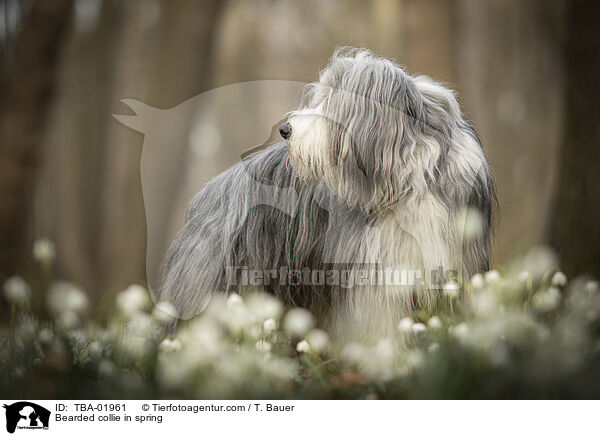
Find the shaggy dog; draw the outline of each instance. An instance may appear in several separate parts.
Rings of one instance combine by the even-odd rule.
[[[284,141],[249,156],[208,183],[191,201],[184,227],[168,251],[163,267],[163,281],[157,298],[173,302],[184,319],[203,311],[214,292],[243,292],[257,285],[292,304],[307,307],[339,331],[392,332],[400,319],[416,308],[426,308],[438,298],[440,288],[447,280],[457,281],[489,268],[492,207],[494,200],[493,180],[478,135],[463,117],[453,91],[425,76],[411,77],[398,65],[363,49],[343,48],[336,51],[316,82],[307,85],[301,108],[291,113],[279,130]]]

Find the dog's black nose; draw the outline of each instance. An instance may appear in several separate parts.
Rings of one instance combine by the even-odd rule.
[[[288,139],[291,135],[291,131],[292,131],[291,125],[287,122],[283,124],[282,124],[279,129],[280,134],[284,139]]]

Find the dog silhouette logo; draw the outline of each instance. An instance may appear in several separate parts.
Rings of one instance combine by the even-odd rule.
[[[48,429],[50,416],[51,412],[43,407],[31,402],[22,401],[8,405],[4,405],[6,417],[6,430],[10,433],[14,433],[16,429]]]
[[[295,107],[306,83],[280,80],[262,80],[231,84],[198,94],[170,108],[160,109],[134,99],[122,99],[122,103],[129,108],[133,115],[112,114],[114,118],[123,125],[144,135],[140,165],[141,183],[147,228],[146,263],[147,282],[152,291],[160,288],[161,266],[167,249],[180,230],[188,204],[195,194],[211,180],[248,155],[282,141],[278,129],[284,114]],[[251,172],[241,171],[238,183],[249,187],[257,194],[251,197],[252,203],[237,206],[243,208],[241,213],[245,215],[258,205],[270,206],[292,217],[297,209],[297,195],[293,187],[281,183],[277,185],[265,184]],[[265,140],[266,129],[270,126],[274,126],[269,139]],[[251,114],[240,108],[252,108]]]

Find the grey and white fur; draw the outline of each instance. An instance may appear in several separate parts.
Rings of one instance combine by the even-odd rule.
[[[459,280],[489,268],[493,205],[495,198],[493,178],[476,131],[463,117],[453,91],[427,77],[408,75],[400,66],[365,49],[343,48],[336,50],[317,81],[308,85],[300,108],[290,113],[281,130],[284,140],[241,161],[209,182],[190,202],[184,227],[168,251],[163,267],[163,281],[157,298],[173,302],[184,319],[203,311],[214,292],[245,292],[238,267],[253,270],[343,270],[406,269],[423,271],[424,282],[430,281],[430,271],[455,271]],[[416,308],[427,306],[438,298],[439,288],[419,281],[409,285],[360,283],[350,288],[324,283],[281,284],[275,279],[263,287],[290,304],[307,307],[340,332],[392,332],[400,319]],[[477,212],[477,232],[463,232],[465,211]]]

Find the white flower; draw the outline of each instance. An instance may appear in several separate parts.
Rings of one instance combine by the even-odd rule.
[[[451,327],[449,333],[457,339],[462,340],[466,339],[469,333],[469,328],[467,324],[463,322],[464,323],[459,323],[458,325]]]
[[[237,294],[233,293],[225,300],[215,297],[208,306],[206,310],[206,316],[213,318],[224,325],[231,334],[238,334],[244,331],[256,337],[260,334],[260,324],[258,324],[255,316],[248,310],[241,297]]]
[[[497,300],[495,294],[489,292],[486,292],[475,295],[473,299],[473,303],[472,307],[474,313],[480,317],[484,318],[489,316],[495,313],[499,310],[499,305]]]
[[[161,342],[158,347],[159,351],[164,353],[168,353],[175,352],[181,350],[182,346],[182,344],[180,340],[176,338],[174,339],[166,338],[161,341]]]
[[[537,281],[541,279],[547,272],[557,266],[557,257],[553,250],[552,250],[547,247],[540,246],[538,247],[534,247],[527,252],[523,259],[521,268],[526,270],[531,274],[532,280]]]
[[[560,302],[561,296],[559,289],[555,287],[551,287],[546,291],[540,291],[536,293],[533,297],[533,303],[536,308],[542,311],[550,311],[558,307]]]
[[[520,282],[527,282],[531,279],[531,275],[527,270],[523,270],[518,274],[517,279]]]
[[[351,363],[357,364],[361,364],[368,356],[368,351],[365,346],[359,343],[348,343],[343,349],[341,353],[342,358],[347,361]]]
[[[88,306],[88,300],[86,295],[81,291],[79,289],[74,287],[68,294],[66,300],[66,306],[71,310],[77,313],[84,311]]]
[[[271,343],[265,340],[260,340],[256,342],[255,347],[258,351],[266,353],[268,353],[271,351],[272,347]]]
[[[485,278],[488,283],[493,284],[499,282],[501,278],[500,274],[497,270],[493,269],[485,273]]]
[[[426,331],[426,327],[425,324],[421,323],[416,323],[412,325],[412,331],[417,334],[422,332]]]
[[[449,298],[453,299],[458,297],[460,288],[459,284],[454,282],[449,282],[444,285],[443,290],[444,295],[445,295]]]
[[[306,339],[312,350],[316,353],[321,353],[327,350],[328,346],[329,348],[330,340],[328,334],[322,330],[318,329],[313,329],[307,334]]]
[[[89,356],[93,359],[97,359],[101,356],[102,352],[102,345],[97,341],[92,341],[87,347],[88,352]]]
[[[385,363],[390,362],[394,359],[394,346],[390,338],[381,338],[377,343],[372,349],[373,356],[381,363]]]
[[[435,316],[434,316],[429,319],[428,324],[427,324],[430,329],[432,329],[436,330],[442,327],[442,323],[439,317]]]
[[[407,353],[406,358],[406,363],[408,368],[412,370],[413,369],[417,369],[423,366],[425,361],[425,357],[420,350],[412,350]]]
[[[310,347],[309,343],[305,340],[301,340],[303,341],[298,342],[296,346],[296,350],[300,353],[307,353],[310,351]]]
[[[81,314],[88,308],[88,300],[86,295],[75,285],[71,283],[62,281],[53,283],[48,292],[47,302],[50,309],[55,315],[71,312],[76,315]],[[65,319],[72,318],[71,315],[65,315]]]
[[[480,273],[476,274],[472,277],[471,281],[473,288],[479,290],[484,288],[485,286],[485,282],[484,278]]]
[[[414,323],[414,322],[411,318],[407,317],[405,317],[399,322],[398,327],[399,330],[405,333],[409,333],[412,332],[412,327]]]
[[[83,330],[79,329],[72,331],[68,333],[68,337],[69,337],[74,347],[84,347],[86,342],[87,342],[87,335]]]
[[[176,318],[178,314],[177,310],[173,304],[168,301],[164,300],[159,302],[156,304],[152,313],[153,317],[158,321],[162,323],[167,323],[171,321]]]
[[[455,222],[458,231],[468,240],[474,239],[481,235],[483,229],[483,225],[481,215],[475,208],[469,208],[461,211],[457,214]]]
[[[39,333],[39,339],[41,343],[45,345],[49,345],[54,339],[54,334],[52,330],[48,328],[42,328]]]
[[[275,319],[279,317],[283,309],[282,305],[278,300],[267,294],[263,293],[254,293],[247,298],[246,305],[248,309],[258,321],[263,321],[269,319]]]
[[[209,362],[213,360],[229,345],[222,329],[219,325],[211,320],[199,317],[179,331],[179,337],[183,345],[182,362],[186,367],[189,367]]]
[[[277,325],[276,321],[273,319],[271,318],[266,320],[263,323],[263,328],[266,333],[270,333],[276,330]]]
[[[227,299],[227,306],[231,307],[239,304],[243,304],[243,300],[241,296],[235,293],[233,293],[229,295]]]
[[[24,305],[28,303],[31,296],[31,290],[29,286],[21,277],[17,276],[13,276],[4,282],[4,294],[7,300],[13,304]]]
[[[114,373],[115,369],[115,367],[111,361],[104,359],[98,365],[98,371],[100,376],[103,377],[109,377]]]
[[[157,326],[152,317],[146,313],[142,312],[135,312],[127,324],[127,333],[132,336],[139,337],[148,338],[152,336],[158,332]]]
[[[312,314],[308,311],[300,308],[296,308],[289,311],[286,316],[284,322],[284,328],[287,333],[292,336],[302,336],[313,326],[314,322]]]
[[[126,316],[130,316],[134,313],[148,308],[149,302],[147,291],[142,286],[135,284],[129,286],[118,294],[116,298],[116,303],[117,307],[122,314]]]
[[[587,282],[585,286],[585,291],[589,294],[593,294],[598,290],[599,286],[597,281],[591,280]]]
[[[45,238],[41,238],[34,241],[33,251],[33,255],[36,260],[43,263],[48,263],[52,262],[55,258],[56,254],[55,246],[49,239]]]
[[[566,276],[563,272],[559,271],[557,271],[553,276],[551,280],[551,284],[554,286],[558,286],[562,287],[566,285],[567,281],[567,277]]]

